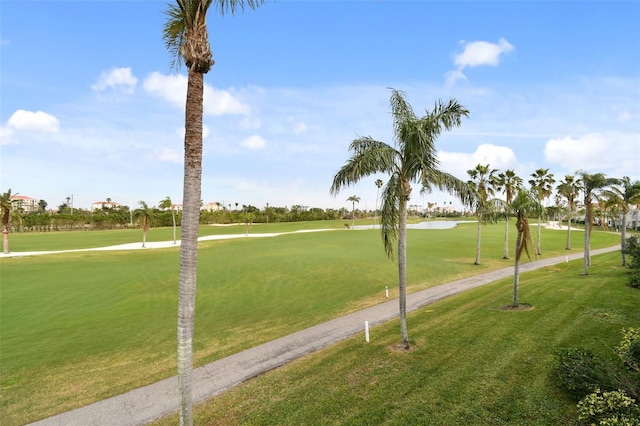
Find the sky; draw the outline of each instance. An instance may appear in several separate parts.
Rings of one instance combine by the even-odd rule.
[[[282,0],[265,2],[260,8],[223,16],[211,6],[207,22],[215,66],[205,76],[202,200],[226,205],[293,206],[351,209],[350,195],[361,197],[356,208],[374,210],[377,198],[376,178],[387,182],[384,175],[371,176],[333,196],[329,192],[333,177],[350,156],[349,145],[353,139],[364,136],[395,144],[389,101],[392,88],[403,91],[418,117],[427,114],[439,100],[455,99],[471,112],[460,127],[443,133],[435,142],[441,169],[467,181],[469,170],[482,163],[500,171],[512,169],[527,182],[536,169],[548,169],[558,181],[578,170],[640,180],[640,1],[502,1]],[[92,203],[108,199],[137,208],[139,200],[153,206],[169,195],[175,204],[182,202],[184,111],[186,88],[186,67],[172,67],[172,57],[161,39],[167,4],[165,0],[91,1],[1,0],[0,13],[0,190],[45,200],[54,209],[71,196],[75,208],[90,208]],[[458,203],[447,193],[422,194],[415,184],[410,205]]]

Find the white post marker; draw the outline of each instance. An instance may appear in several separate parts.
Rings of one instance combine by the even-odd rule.
[[[568,263],[568,256],[565,256],[565,263]]]
[[[369,335],[369,325],[368,321],[365,321],[365,339],[368,344],[370,340]]]
[[[385,288],[386,298],[390,297],[389,296],[389,293],[388,286],[385,286]]]

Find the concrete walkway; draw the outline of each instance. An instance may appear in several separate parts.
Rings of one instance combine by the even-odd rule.
[[[358,333],[364,333],[364,322],[368,320],[370,327],[398,317],[398,305],[397,298],[389,301],[306,329],[216,361],[193,370],[193,403],[213,397],[240,383],[279,366]],[[115,426],[140,425],[178,411],[177,376],[98,402],[33,423],[39,426]],[[407,312],[412,311],[457,293],[512,276],[513,266],[503,269],[455,281],[407,295]],[[521,273],[584,257],[581,252],[568,255],[521,264]],[[590,252],[594,255],[620,250],[620,245]]]

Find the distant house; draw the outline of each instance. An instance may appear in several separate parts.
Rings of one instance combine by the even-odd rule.
[[[211,212],[222,210],[224,210],[223,209],[222,205],[218,202],[209,202],[202,207],[202,211],[203,210]]]
[[[121,204],[115,202],[109,201],[98,201],[93,203],[92,202],[91,209],[93,210],[97,210],[110,209],[117,210],[121,208]]]
[[[178,212],[183,210],[183,205],[181,204],[172,204],[172,208],[173,210]]]
[[[11,200],[13,208],[25,212],[31,212],[38,211],[39,207],[38,200],[27,196],[19,195],[11,196]]]

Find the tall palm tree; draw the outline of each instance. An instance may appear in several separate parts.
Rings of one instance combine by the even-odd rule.
[[[608,204],[616,207],[621,217],[620,219],[621,227],[621,246],[622,266],[626,266],[626,227],[627,229],[626,217],[630,210],[630,205],[640,204],[640,181],[637,180],[632,182],[630,178],[625,176],[619,180],[618,186],[613,186],[610,190],[606,190],[603,192],[607,200]]]
[[[576,208],[577,198],[579,194],[581,183],[580,179],[576,179],[575,175],[565,175],[564,180],[560,182],[557,188],[558,193],[566,199],[568,208],[567,219],[567,237],[565,249],[567,250],[571,250],[571,227],[572,215]]]
[[[176,225],[175,210],[171,199],[168,195],[167,197],[159,202],[159,208],[163,209],[167,209],[167,208],[171,209],[172,216],[173,232],[173,240],[174,246],[176,243]]]
[[[514,170],[509,169],[498,175],[496,183],[498,191],[504,191],[506,204],[505,207],[505,226],[504,249],[503,259],[509,259],[508,231],[510,207],[517,190],[518,190],[522,187],[523,179],[516,175]]]
[[[393,258],[393,244],[397,239],[398,245],[397,249],[399,278],[399,310],[402,346],[406,349],[410,348],[406,323],[406,234],[407,206],[412,191],[411,182],[422,184],[424,190],[429,190],[433,187],[455,193],[468,204],[471,196],[468,186],[451,175],[440,170],[436,156],[435,141],[442,132],[460,126],[463,117],[468,117],[469,111],[453,99],[445,103],[439,101],[424,117],[417,117],[405,98],[404,92],[393,89],[390,100],[394,132],[394,146],[367,136],[356,139],[351,143],[349,149],[353,153],[344,166],[335,174],[330,191],[334,196],[343,188],[356,183],[362,178],[378,173],[389,174],[389,180],[383,190],[381,214],[381,231],[384,248],[389,258]]]
[[[583,275],[588,275],[588,268],[591,264],[590,253],[590,236],[593,222],[594,204],[594,200],[597,201],[600,194],[604,189],[619,182],[616,178],[607,178],[605,174],[601,173],[591,174],[579,169],[575,174],[579,175],[582,183],[581,187],[584,197],[583,201],[585,208],[585,228],[584,247],[583,270]]]
[[[536,195],[539,202],[542,203],[544,199],[549,197],[552,193],[553,187],[555,180],[552,173],[549,173],[549,169],[545,169],[539,168],[530,176],[534,179],[529,180],[529,182],[531,189]],[[542,216],[538,215],[537,240],[536,251],[537,255],[541,255],[541,234]]]
[[[0,208],[2,220],[3,249],[3,254],[10,254],[9,245],[9,225],[13,204],[11,189],[0,195]]]
[[[531,259],[529,252],[529,243],[533,248],[535,245],[532,239],[528,220],[528,216],[532,214],[536,215],[540,218],[544,217],[544,208],[537,198],[537,194],[519,188],[518,193],[511,203],[511,209],[514,213],[516,217],[516,227],[518,232],[516,241],[515,256],[513,297],[512,306],[518,308],[518,298],[521,254],[525,252],[530,261]]]
[[[153,210],[148,206],[146,202],[142,201],[139,201],[140,208],[135,211],[135,216],[140,222],[141,228],[143,232],[143,238],[142,247],[146,247],[146,237],[151,225],[151,221],[153,216]]]
[[[356,196],[357,195],[352,195],[346,200],[352,202],[352,226],[355,226],[355,203],[360,201],[360,197]]]
[[[493,198],[495,194],[494,190],[496,179],[495,174],[498,169],[490,169],[489,163],[485,165],[479,164],[474,168],[466,171],[470,178],[468,185],[472,187],[476,194],[476,201],[475,210],[478,221],[477,228],[477,233],[475,265],[480,265],[481,235],[481,224],[485,221],[492,221],[494,212],[493,205]]]
[[[166,46],[174,58],[174,66],[184,62],[188,72],[185,112],[183,210],[181,228],[182,232],[180,258],[177,347],[178,380],[179,386],[180,424],[191,426],[193,422],[192,404],[193,337],[195,306],[197,257],[197,243],[201,193],[202,156],[203,104],[204,76],[214,64],[208,38],[206,22],[206,14],[212,4],[223,15],[229,12],[233,15],[238,8],[244,9],[245,4],[255,10],[264,0],[176,0],[176,4],[170,4],[166,12],[168,17],[163,29],[163,37]]]
[[[384,183],[382,180],[383,179],[376,179],[375,184],[377,188],[376,203],[376,217],[379,209],[379,196],[380,190],[382,187]]]

